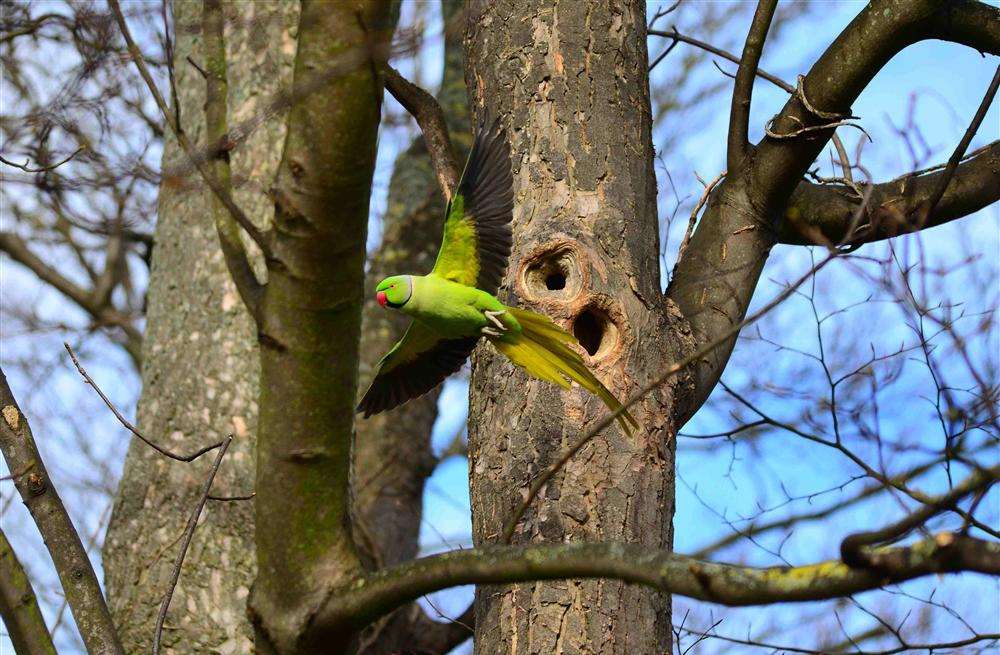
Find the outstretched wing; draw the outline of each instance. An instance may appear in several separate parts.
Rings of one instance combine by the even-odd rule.
[[[459,339],[440,339],[428,328],[416,322],[410,324],[402,339],[380,360],[377,374],[358,406],[357,411],[364,412],[365,418],[392,408],[428,392],[450,375],[459,370],[474,348],[479,336]]]
[[[506,269],[512,246],[511,226],[513,203],[512,179],[509,142],[497,119],[489,129],[479,129],[457,191],[448,206],[441,248],[433,270],[434,274],[467,286],[473,286],[492,294],[496,293]]]

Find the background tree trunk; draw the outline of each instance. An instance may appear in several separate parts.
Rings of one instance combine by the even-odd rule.
[[[253,490],[258,366],[255,330],[226,270],[208,203],[209,192],[173,138],[167,138],[149,289],[138,425],[150,438],[177,452],[190,452],[231,432],[236,437],[213,486],[217,494],[244,494]],[[104,566],[112,609],[128,652],[149,652],[157,610],[176,554],[177,544],[212,457],[188,465],[164,458],[136,440],[129,451],[104,550]],[[163,645],[185,652],[250,653],[252,629],[246,618],[246,600],[255,574],[252,502],[209,503],[185,563],[163,634]],[[232,8],[227,24],[230,124],[261,115],[263,108],[290,79],[298,2],[243,3]],[[284,135],[283,111],[256,128],[231,154],[236,200],[261,227],[270,222],[274,204],[264,195],[276,173]],[[201,62],[201,3],[173,2],[176,38],[174,68],[181,125],[193,142],[204,145],[205,80],[186,59]]]
[[[466,79],[475,104],[492,115],[500,115],[511,137],[515,183],[514,250],[501,296],[506,302],[543,311],[578,336],[600,378],[618,397],[625,398],[681,354],[690,341],[685,323],[660,291],[658,263],[658,229],[647,73],[646,18],[643,2],[561,3],[540,0],[527,4],[510,1],[483,3],[470,12]],[[644,429],[629,438],[615,425],[589,444],[544,489],[514,537],[516,543],[603,540],[636,542],[659,548],[671,546],[674,497],[675,426],[670,418],[680,382],[649,396],[632,410]],[[475,355],[470,416],[470,476],[474,539],[478,545],[495,541],[530,484],[579,434],[606,414],[604,404],[577,388],[564,393],[552,385],[531,380],[486,346]],[[650,653],[670,651],[670,601],[661,595],[614,581],[572,581],[480,588],[477,593],[476,653]]]
[[[425,484],[439,462],[431,448],[431,435],[436,416],[440,387],[391,411],[356,421],[352,481],[355,541],[369,565],[382,567],[400,563],[418,556]],[[422,133],[395,158],[380,243],[367,276],[361,343],[359,391],[367,390],[379,361],[402,335],[410,319],[398,312],[387,311],[374,301],[374,287],[385,277],[403,272],[425,273],[431,269],[440,246],[445,199],[435,175]],[[463,160],[471,143],[467,95],[463,72],[464,1],[442,0],[441,5],[444,33],[444,67],[441,87],[437,94],[459,162]],[[450,644],[468,635],[467,628],[433,622],[415,602],[372,624],[361,639],[361,651],[367,655],[390,654],[440,643]]]
[[[381,566],[399,563],[417,556],[424,483],[436,465],[430,442],[431,430],[437,415],[439,388],[398,408],[356,422],[354,493],[356,539],[373,561]],[[359,390],[367,389],[380,359],[402,335],[410,319],[399,312],[388,312],[374,301],[374,286],[387,276],[404,272],[422,273],[431,270],[440,245],[446,201],[435,176],[422,134],[418,134],[409,146],[395,159],[387,205],[382,224],[382,239],[367,277],[361,346]],[[462,38],[464,23],[456,20],[462,18],[461,0],[446,0],[441,3],[445,30],[444,69],[441,90],[437,93],[458,157],[464,158],[471,141],[467,96],[464,82]]]

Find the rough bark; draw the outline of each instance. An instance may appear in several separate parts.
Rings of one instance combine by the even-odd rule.
[[[657,263],[658,237],[648,89],[645,10],[642,2],[583,3],[540,1],[480,3],[470,11],[466,79],[479,114],[499,115],[511,136],[515,182],[514,250],[501,296],[508,303],[540,310],[577,335],[595,372],[615,394],[624,398],[681,355],[689,341],[684,321],[661,293]],[[671,409],[684,384],[676,379],[632,408],[643,429],[629,438],[615,425],[585,447],[544,490],[515,535],[515,543],[598,540],[630,542],[667,550],[672,542],[675,432]],[[512,510],[535,477],[582,431],[606,415],[602,403],[576,388],[567,392],[529,378],[485,346],[474,357],[470,417],[470,476],[474,540],[478,546],[495,542]],[[670,650],[669,598],[646,590],[607,579],[480,587],[477,593],[476,653],[649,653]]]
[[[232,432],[236,438],[214,484],[217,494],[241,494],[252,490],[258,370],[255,331],[227,272],[209,207],[209,192],[172,137],[165,142],[161,192],[150,279],[138,424],[145,434],[176,450],[191,450]],[[210,462],[186,464],[165,459],[137,441],[130,447],[103,554],[112,609],[128,652],[148,652],[156,611],[164,591],[185,521]],[[164,631],[163,646],[185,652],[245,653],[250,651],[252,632],[244,610],[255,571],[251,502],[210,503],[187,556]],[[261,115],[261,111],[290,80],[297,2],[246,3],[231,6],[227,28],[230,123],[236,124]],[[236,201],[261,228],[270,222],[273,206],[265,194],[276,171],[285,126],[280,114],[267,116],[230,154]],[[194,142],[205,147],[204,118],[205,80],[186,58],[201,62],[201,3],[173,2],[176,38],[174,61],[181,126]]]

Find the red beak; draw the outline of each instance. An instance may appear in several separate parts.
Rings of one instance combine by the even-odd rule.
[[[385,307],[387,303],[387,297],[385,291],[378,291],[376,295],[377,300],[380,306]]]

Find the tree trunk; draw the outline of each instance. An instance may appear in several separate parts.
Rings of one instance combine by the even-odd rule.
[[[599,3],[503,0],[479,5],[470,12],[466,80],[480,114],[499,115],[511,136],[515,183],[514,250],[501,296],[505,302],[544,312],[578,336],[589,363],[615,395],[625,398],[690,348],[689,330],[674,306],[661,294],[658,265],[658,229],[647,69],[646,17],[642,1]],[[547,485],[516,531],[514,542],[623,541],[668,549],[672,540],[675,434],[671,408],[684,386],[678,380],[650,395],[631,410],[644,429],[629,437],[615,424],[587,445]],[[486,346],[476,350],[470,415],[470,476],[474,539],[478,545],[495,542],[530,484],[573,440],[607,413],[601,401],[576,388],[566,392],[530,378]],[[670,649],[670,605],[665,596],[614,581],[586,580],[479,588],[477,592],[476,653],[663,653]]]
[[[257,343],[253,325],[227,273],[208,202],[209,192],[173,138],[167,138],[149,289],[138,425],[148,437],[177,452],[189,453],[231,432],[236,438],[214,483],[215,494],[245,494],[252,490],[257,409]],[[113,612],[128,653],[149,652],[157,612],[177,551],[177,544],[211,460],[211,455],[189,464],[169,460],[134,440],[129,451],[104,550],[104,568]],[[163,646],[182,652],[250,653],[252,629],[246,618],[246,600],[255,575],[253,505],[247,501],[208,504],[188,554],[163,632]],[[290,79],[298,2],[247,3],[232,7],[227,26],[230,123],[234,125],[261,114],[264,107]],[[261,227],[270,222],[274,207],[265,194],[276,174],[284,131],[282,113],[260,125],[231,153],[236,200]],[[205,80],[186,58],[201,62],[201,3],[173,2],[176,39],[174,66],[181,125],[193,142],[204,145]]]

